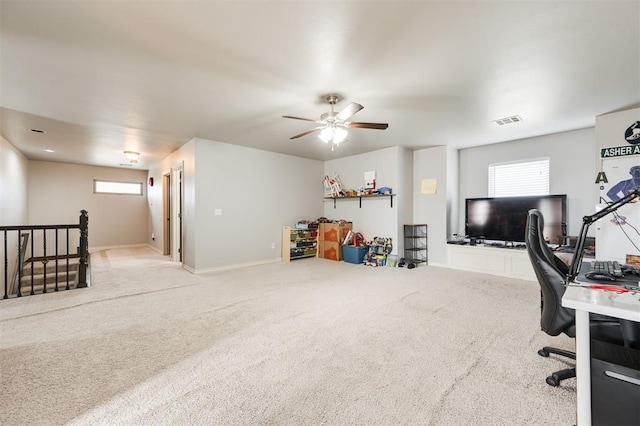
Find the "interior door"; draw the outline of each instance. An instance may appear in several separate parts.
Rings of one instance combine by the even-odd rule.
[[[171,237],[172,231],[171,221],[172,203],[172,184],[171,173],[163,174],[163,255],[171,255],[171,243],[172,239]]]
[[[170,229],[171,227],[171,260],[177,262],[183,262],[184,257],[183,248],[183,226],[182,222],[183,206],[183,164],[181,163],[173,167],[171,175],[172,182],[171,187],[172,187],[171,200],[172,199]]]

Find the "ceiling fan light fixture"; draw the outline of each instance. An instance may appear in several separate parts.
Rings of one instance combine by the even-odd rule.
[[[327,128],[323,129],[319,135],[319,138],[325,143],[329,143],[333,137],[333,128],[331,127],[325,127]]]
[[[331,143],[332,149],[345,141],[348,135],[348,128],[363,128],[384,130],[388,128],[388,123],[356,122],[348,121],[352,116],[364,108],[362,105],[352,102],[337,113],[334,110],[334,106],[339,100],[338,95],[330,95],[326,98],[330,106],[330,111],[321,115],[320,120],[285,115],[283,118],[293,119],[313,122],[319,125],[316,127],[293,136],[289,139],[297,139],[312,133],[320,132],[319,137],[323,142],[327,144]]]
[[[320,133],[319,137],[323,142],[327,143],[331,142],[335,144],[338,144],[346,139],[348,133],[346,129],[339,127],[332,126],[328,126]]]

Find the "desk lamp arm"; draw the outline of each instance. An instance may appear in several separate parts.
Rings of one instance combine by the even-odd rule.
[[[640,189],[635,189],[620,199],[613,203],[609,204],[601,210],[591,215],[583,217],[583,222],[579,236],[576,243],[576,247],[574,253],[567,278],[567,282],[573,282],[578,274],[582,261],[585,243],[589,226],[603,217],[614,212],[624,205],[629,203],[637,197],[640,197]]]

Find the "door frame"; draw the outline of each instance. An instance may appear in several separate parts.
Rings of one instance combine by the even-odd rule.
[[[171,251],[172,217],[172,186],[171,170],[163,175],[163,247],[163,255],[170,255]]]
[[[163,174],[163,223],[162,227],[163,231],[163,255],[169,255],[170,261],[184,263],[183,237],[183,224],[182,220],[183,214],[183,174],[184,166],[182,161]]]

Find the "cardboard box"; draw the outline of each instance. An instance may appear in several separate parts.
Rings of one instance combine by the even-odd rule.
[[[343,260],[343,254],[342,247],[339,243],[335,242],[327,241],[319,241],[319,250],[318,257],[331,260],[338,261]]]
[[[348,231],[352,229],[352,222],[340,224],[338,223],[321,223],[320,226],[319,241],[326,241],[338,243],[342,243]]]

